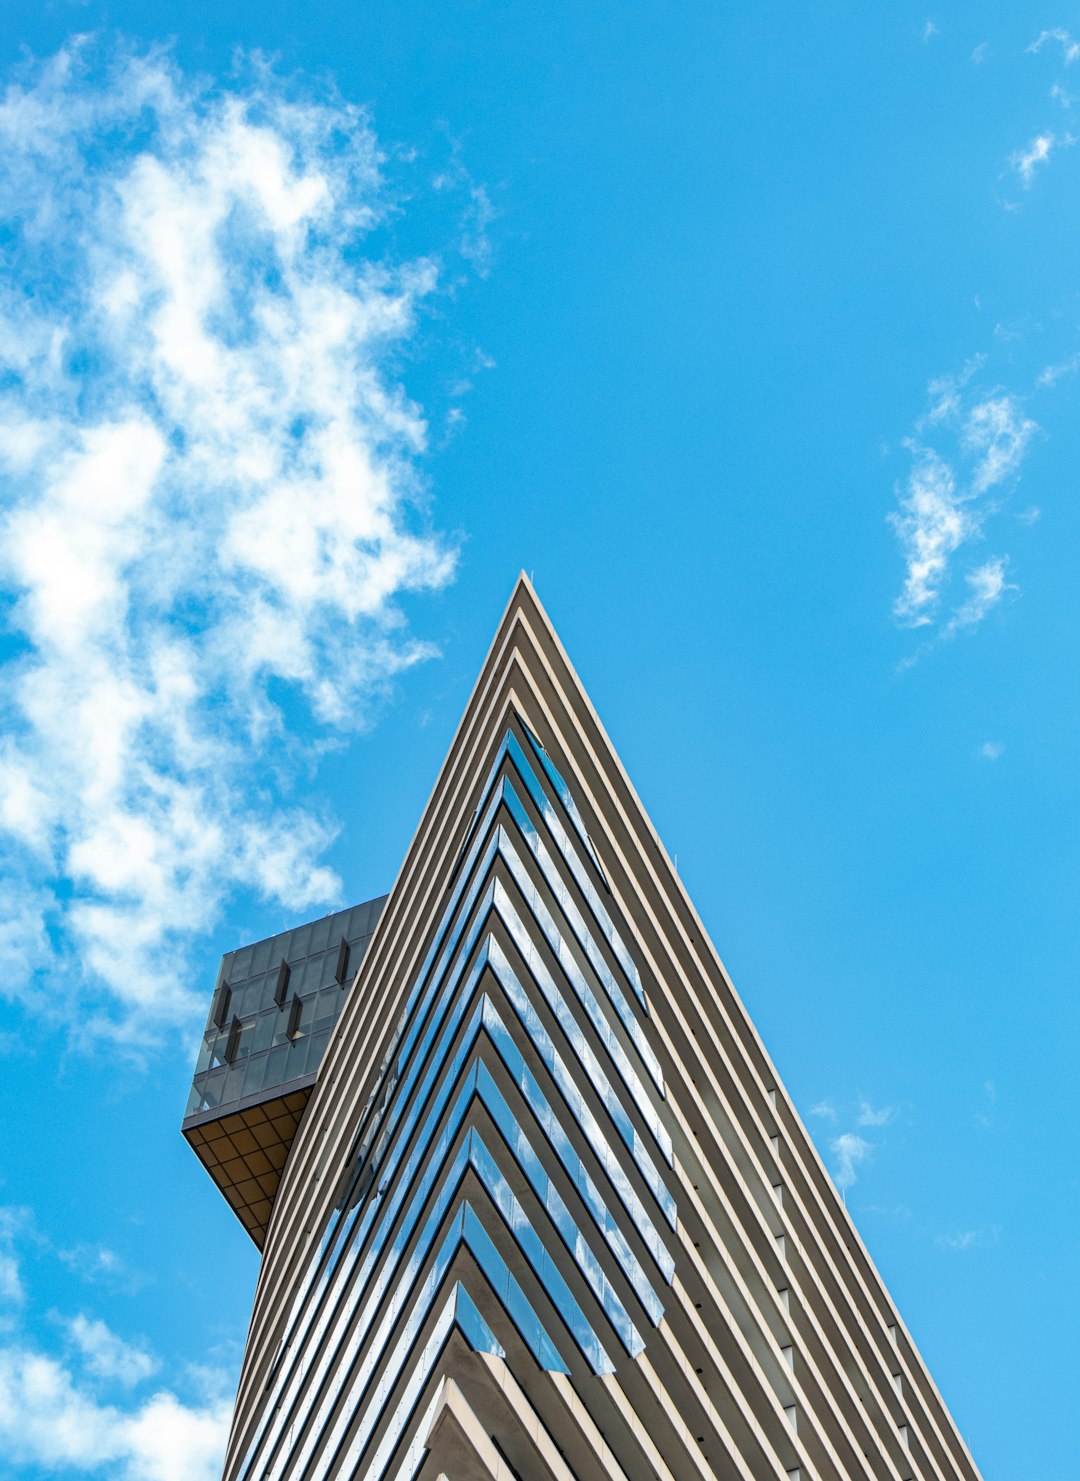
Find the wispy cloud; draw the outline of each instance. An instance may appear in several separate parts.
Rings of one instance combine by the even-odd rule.
[[[938,26],[932,20],[928,19],[924,25],[922,33],[922,39],[924,44],[928,42],[935,36],[940,34]]]
[[[995,557],[966,574],[965,579],[969,593],[967,599],[958,606],[943,630],[943,636],[951,636],[958,632],[976,627],[999,602],[1007,592],[1018,592],[1019,588],[1005,580],[1006,558]]]
[[[27,1228],[29,1221],[28,1211],[22,1208],[0,1207],[0,1307],[9,1307],[21,1305],[25,1298],[19,1254],[16,1245],[16,1237]],[[0,1329],[7,1321],[7,1315],[0,1310]]]
[[[1000,741],[993,741],[987,740],[979,747],[976,753],[980,759],[990,762],[996,762],[1005,752],[1005,745]]]
[[[870,1156],[873,1150],[872,1144],[854,1132],[846,1132],[831,1141],[830,1147],[837,1164],[833,1176],[837,1187],[845,1191],[856,1183],[859,1170]]]
[[[1006,593],[1018,589],[1006,580],[1007,557],[993,556],[964,573],[966,594],[941,621],[942,600],[952,584],[954,558],[961,549],[984,539],[984,525],[1018,477],[1037,424],[1026,413],[1022,399],[999,388],[979,389],[976,379],[985,362],[978,357],[967,364],[958,376],[935,379],[928,387],[928,406],[906,443],[912,462],[905,482],[897,489],[899,509],[889,516],[907,566],[903,587],[893,606],[894,617],[901,626],[932,629],[940,620],[939,637],[949,637],[978,625]]]
[[[0,1303],[20,1303],[24,1296],[18,1260],[10,1251],[0,1250]]]
[[[986,1080],[983,1085],[983,1109],[977,1112],[975,1116],[976,1124],[984,1130],[988,1130],[994,1125],[994,1114],[997,1102],[997,1088],[995,1082],[991,1080]]]
[[[893,1121],[897,1114],[897,1108],[890,1105],[875,1108],[871,1103],[864,1098],[860,1098],[856,1119],[856,1125],[860,1127],[883,1127]]]
[[[999,1242],[1000,1232],[996,1224],[937,1236],[936,1243],[941,1247],[956,1253],[966,1253],[975,1249],[991,1247]]]
[[[6,739],[0,752],[0,886],[10,907],[0,929],[3,991],[27,993],[42,968],[95,994],[82,1028],[135,1037],[198,1011],[184,974],[184,943],[211,926],[237,889],[301,912],[341,900],[340,882],[322,859],[336,826],[321,809],[289,801],[310,756],[299,736],[363,728],[394,676],[433,651],[409,632],[398,599],[452,580],[455,552],[427,526],[418,460],[427,443],[426,421],[397,378],[397,358],[441,276],[434,256],[394,264],[370,235],[395,207],[368,116],[328,91],[283,81],[256,59],[228,89],[188,80],[162,52],[103,51],[85,41],[23,71],[0,100],[0,218],[8,276],[0,294],[0,571],[12,639],[1,698]],[[476,196],[470,250],[486,264],[488,213]]]
[[[1075,374],[1080,367],[1080,354],[1072,354],[1063,360],[1047,366],[1039,373],[1035,384],[1040,388],[1052,388],[1059,381]]]
[[[854,1103],[844,1101],[838,1104],[833,1097],[825,1097],[809,1108],[808,1114],[828,1124],[830,1131],[828,1145],[834,1180],[838,1188],[845,1192],[856,1183],[861,1168],[868,1162],[883,1143],[883,1137],[872,1141],[860,1133],[870,1130],[880,1132],[896,1121],[903,1107],[894,1104],[876,1105],[864,1095],[859,1095]]]
[[[83,1242],[72,1247],[59,1249],[56,1253],[61,1262],[87,1284],[104,1286],[108,1288],[134,1294],[146,1284],[146,1276],[132,1270],[119,1254],[106,1246]]]
[[[1044,29],[1040,34],[1026,49],[1031,53],[1038,53],[1047,43],[1057,43],[1061,46],[1064,63],[1069,66],[1080,57],[1080,45],[1065,28],[1057,27],[1050,29]]]
[[[67,1323],[68,1334],[81,1355],[87,1371],[94,1377],[117,1383],[126,1388],[135,1386],[149,1379],[160,1368],[160,1361],[142,1344],[132,1344],[119,1337],[103,1321],[80,1314]]]
[[[1008,163],[1020,178],[1021,182],[1025,189],[1030,189],[1040,168],[1049,163],[1051,156],[1055,149],[1071,147],[1076,141],[1071,134],[1058,134],[1053,131],[1045,131],[1033,137],[1028,145],[1013,152],[1009,157]]]
[[[465,200],[458,219],[458,249],[462,257],[482,276],[487,276],[493,260],[493,246],[489,230],[499,214],[492,201],[486,186],[473,178],[464,161],[461,140],[450,137],[450,159],[432,178],[432,188],[439,192],[457,193]]]

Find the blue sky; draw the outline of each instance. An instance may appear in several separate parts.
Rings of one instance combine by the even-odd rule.
[[[0,955],[4,998],[0,1170],[0,1477],[210,1481],[217,1466],[256,1273],[256,1254],[177,1132],[220,952],[389,887],[519,567],[536,585],[987,1480],[1071,1473],[1077,1219],[1077,720],[1080,419],[1080,13],[1064,4],[726,6],[464,3],[336,6],[8,1],[0,22],[0,659]]]

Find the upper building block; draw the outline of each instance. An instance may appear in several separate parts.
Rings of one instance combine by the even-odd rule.
[[[259,1248],[263,1248],[268,1220],[286,1159],[335,1024],[385,902],[385,895],[227,953],[222,959],[181,1130]]]

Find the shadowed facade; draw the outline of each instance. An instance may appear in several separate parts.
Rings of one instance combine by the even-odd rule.
[[[335,1019],[269,1208],[265,1247],[224,1473],[228,1481],[325,1478],[534,1478],[686,1481],[695,1477],[788,1478],[978,1478],[978,1473],[780,1082],[527,579],[519,580],[409,851]]]

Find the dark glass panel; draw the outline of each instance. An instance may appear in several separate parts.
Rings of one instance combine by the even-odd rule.
[[[225,971],[225,976],[241,982],[251,974],[254,947],[250,945],[241,948],[231,954],[230,970]]]
[[[312,1032],[309,1042],[307,1065],[307,1073],[314,1073],[318,1068],[329,1041],[331,1026]]]
[[[285,1082],[304,1076],[307,1072],[309,1047],[311,1040],[305,1036],[297,1039],[289,1046],[285,1078]]]
[[[336,984],[331,987],[323,990],[317,995],[313,1021],[313,1029],[332,1025],[336,1019],[341,1003],[341,997],[340,990]]]
[[[278,1011],[275,1007],[272,1011],[261,1013],[255,1020],[252,1036],[252,1052],[257,1053],[270,1047],[272,1043],[278,1015]]]
[[[265,1083],[265,1078],[268,1066],[268,1057],[265,1053],[252,1057],[247,1064],[244,1080],[243,1095],[248,1096],[262,1090]]]
[[[205,1077],[201,1086],[202,1096],[209,1107],[216,1107],[221,1104],[222,1093],[225,1081],[224,1070],[210,1071]]]
[[[271,1050],[268,1056],[268,1065],[264,1085],[268,1087],[282,1084],[285,1080],[288,1061],[289,1043],[282,1043]]]
[[[310,945],[312,932],[312,927],[310,923],[295,929],[292,933],[287,955],[290,962],[295,963],[306,957],[311,949]]]
[[[309,950],[313,953],[325,951],[329,943],[331,928],[334,920],[334,916],[325,916],[311,924],[311,938]]]

